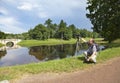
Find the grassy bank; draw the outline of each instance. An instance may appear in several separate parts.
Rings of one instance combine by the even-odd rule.
[[[65,40],[55,39],[50,39],[46,40],[24,40],[19,43],[18,44],[22,46],[27,46],[28,47],[32,46],[45,45],[51,45],[64,44],[74,44],[76,41],[76,39]]]
[[[0,68],[0,80],[8,79],[6,80],[8,80],[17,78],[23,75],[33,74],[37,74],[42,72],[46,73],[47,72],[58,72],[56,73],[65,72],[69,72],[85,69],[89,67],[94,66],[94,64],[83,64],[83,59],[84,59],[83,55],[81,55],[77,57],[73,57],[60,60],[56,60],[40,63],[34,63],[18,66],[8,67],[4,67]],[[118,40],[116,41],[111,44],[109,44],[111,47],[112,45],[112,47],[100,52],[98,58],[97,56],[98,64],[100,63],[104,63],[105,61],[115,57],[120,57],[120,40]],[[116,44],[118,45],[116,48]]]
[[[50,39],[46,40],[24,40],[19,43],[18,44],[22,46],[27,46],[28,47],[32,46],[45,45],[52,45],[65,44],[72,44],[76,43],[77,39],[64,40],[56,39]],[[101,40],[103,38],[101,38],[96,38],[98,39],[94,39],[99,43],[100,40],[100,42],[101,43],[100,39]],[[89,40],[89,38],[84,38],[87,40]]]
[[[0,43],[0,47],[4,46],[4,45]]]

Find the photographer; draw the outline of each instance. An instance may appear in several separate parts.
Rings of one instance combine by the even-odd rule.
[[[82,38],[81,38],[84,42],[88,43],[88,47],[89,46],[87,51],[84,52],[85,58],[85,62],[87,62],[91,61],[95,63],[96,63],[97,51],[97,47],[95,42],[94,39],[91,38],[88,42]]]

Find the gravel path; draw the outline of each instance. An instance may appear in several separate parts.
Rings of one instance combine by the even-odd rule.
[[[69,73],[64,73],[60,74],[56,73],[38,74],[37,75],[25,76],[20,79],[16,81],[13,82],[16,83],[120,83],[120,56],[119,58],[115,58],[102,64],[98,64],[93,67],[89,69],[75,72]]]

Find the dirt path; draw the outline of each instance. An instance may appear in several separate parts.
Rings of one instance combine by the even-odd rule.
[[[92,68],[88,69],[90,70],[79,71],[71,73],[67,73],[57,74],[53,73],[41,74],[29,76],[25,76],[13,83],[120,83],[120,58],[116,58],[114,59],[113,59],[109,61],[108,61],[104,64],[98,64]]]

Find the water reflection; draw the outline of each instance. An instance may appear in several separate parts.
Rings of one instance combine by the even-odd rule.
[[[31,55],[36,57],[37,59],[42,60],[48,60],[59,59],[69,57],[74,55],[75,49],[75,45],[57,45],[53,46],[39,46],[31,47],[29,53]]]
[[[15,49],[21,48],[22,47],[18,45],[14,45],[11,47],[6,46],[0,47],[0,51],[10,50]]]
[[[21,47],[22,46],[17,45],[13,45],[15,46],[9,47],[6,46],[0,47],[0,59],[7,54],[7,50],[17,49]]]
[[[0,59],[6,55],[7,53],[5,49],[4,51],[0,51]]]
[[[60,45],[44,46],[36,46],[28,48],[26,47],[22,47],[17,45],[12,47],[5,47],[5,46],[1,48],[0,49],[0,66],[9,66],[13,65],[26,64],[34,62],[41,62],[50,60],[59,59],[60,59],[73,56],[75,55],[79,55],[79,54],[83,53],[83,52],[86,48],[84,44],[82,45],[82,49],[80,46],[79,50],[77,47],[76,49],[76,45],[78,44],[68,44],[64,45]],[[78,48],[79,46],[79,45],[77,46]]]

